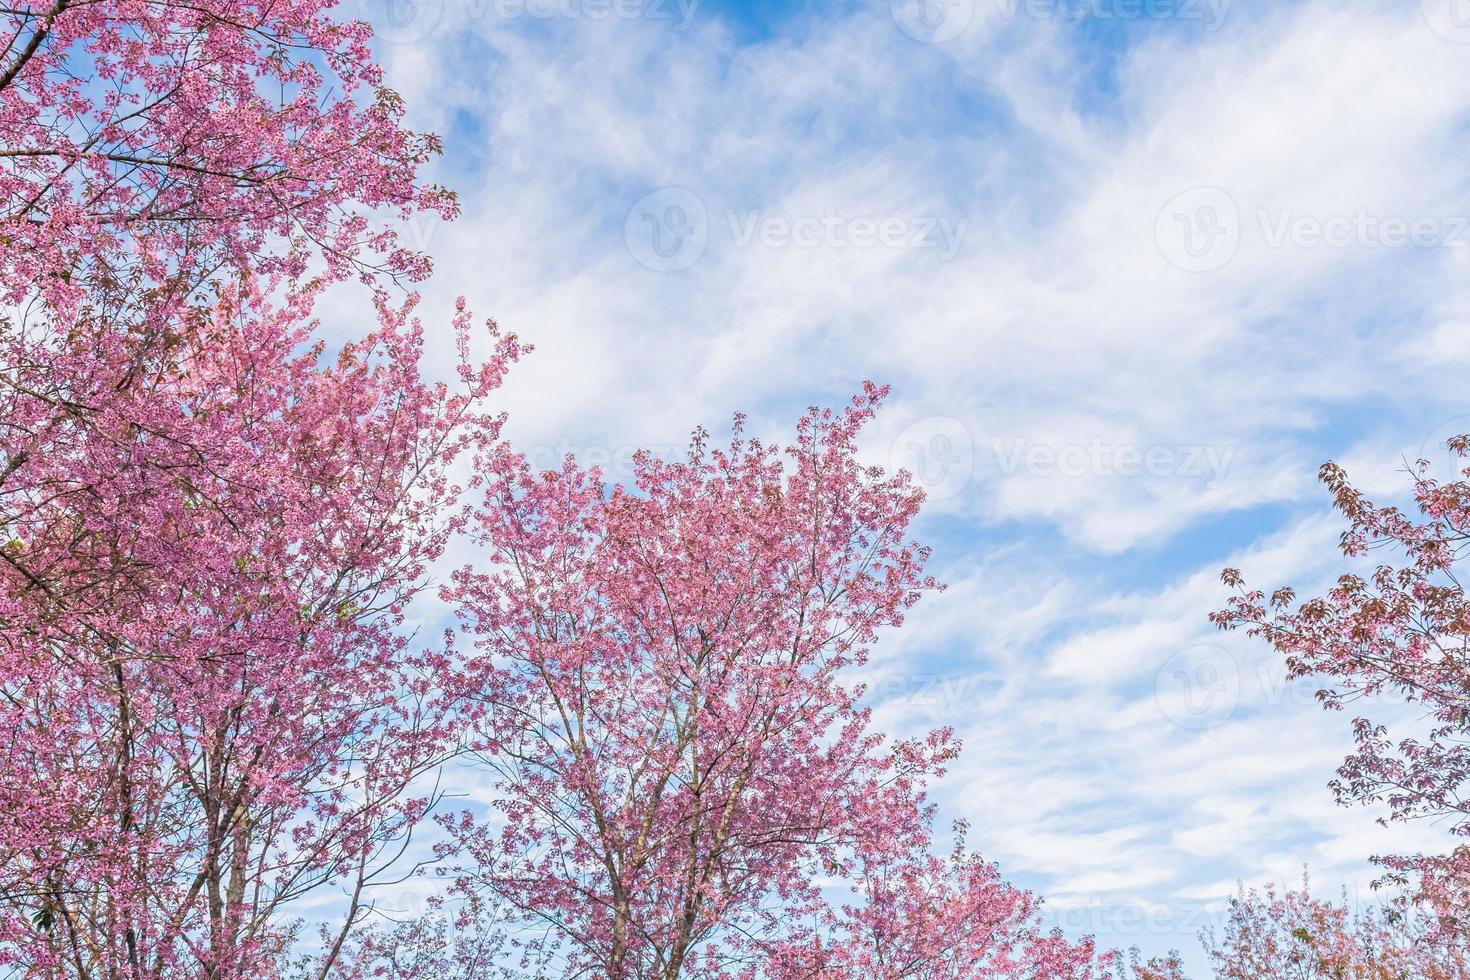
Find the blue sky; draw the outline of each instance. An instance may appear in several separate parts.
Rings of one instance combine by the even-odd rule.
[[[867,449],[876,463],[910,466],[933,496],[921,530],[949,587],[881,646],[870,671],[881,725],[900,733],[950,723],[968,746],[936,797],[1010,877],[1040,891],[1067,930],[1155,953],[1177,946],[1198,963],[1194,932],[1210,924],[1236,882],[1295,881],[1306,863],[1318,888],[1367,890],[1370,854],[1434,846],[1434,828],[1377,828],[1372,812],[1337,809],[1325,785],[1348,745],[1346,718],[1322,715],[1306,690],[1284,688],[1270,652],[1205,620],[1224,600],[1218,569],[1239,565],[1253,583],[1319,585],[1337,573],[1336,524],[1314,473],[1330,457],[1379,498],[1403,492],[1402,464],[1470,425],[1470,227],[1464,128],[1470,116],[1470,18],[1445,3],[1247,3],[1240,0],[982,0],[782,3],[724,0],[521,0],[363,0],[357,12],[378,23],[390,83],[408,98],[411,125],[443,134],[447,151],[435,177],[461,192],[463,220],[409,229],[438,261],[425,295],[426,320],[445,322],[455,294],[537,346],[504,391],[511,439],[544,457],[570,450],[617,465],[634,446],[673,451],[696,423],[718,428],[738,409],[762,432],[781,437],[807,403],[840,403],[870,377],[895,388]]]

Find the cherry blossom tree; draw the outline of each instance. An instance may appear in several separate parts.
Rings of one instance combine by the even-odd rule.
[[[1354,560],[1385,549],[1398,559],[1379,564],[1368,576],[1346,572],[1325,595],[1298,603],[1294,589],[1281,588],[1270,595],[1246,588],[1239,572],[1227,568],[1223,580],[1238,591],[1227,609],[1212,617],[1224,629],[1243,626],[1282,652],[1291,678],[1317,677],[1330,684],[1317,694],[1326,709],[1362,711],[1351,725],[1357,748],[1345,761],[1331,785],[1341,803],[1385,803],[1390,820],[1436,819],[1458,837],[1470,837],[1470,807],[1462,793],[1470,768],[1470,607],[1466,601],[1462,565],[1470,539],[1470,440],[1463,436],[1450,442],[1465,469],[1440,483],[1422,460],[1413,470],[1415,513],[1367,501],[1337,464],[1324,464],[1320,475],[1349,525],[1340,538],[1343,555]],[[1448,925],[1463,930],[1470,922],[1470,847],[1460,845],[1447,855],[1383,856],[1390,883],[1416,883],[1422,898],[1432,903]],[[1422,709],[1423,723],[1393,735],[1388,724],[1369,715],[1370,708],[1390,696]]]
[[[325,977],[435,794],[410,787],[453,749],[452,708],[440,682],[448,658],[409,643],[404,612],[459,519],[451,470],[462,455],[494,456],[500,422],[483,404],[521,348],[491,329],[487,361],[471,361],[468,313],[453,324],[462,356],[454,389],[419,376],[424,331],[385,287],[423,276],[428,263],[373,220],[454,211],[453,197],[417,179],[436,142],[402,128],[400,100],[381,86],[364,25],[334,20],[324,0],[55,0],[6,9],[0,67],[0,454],[0,613],[7,627],[0,650],[0,965],[24,977],[269,977],[297,967]],[[353,274],[372,286],[376,323],[329,357],[310,312],[324,285]],[[345,885],[339,924],[316,952],[293,947],[298,901],[328,885]]]
[[[953,850],[946,858],[932,853],[928,834],[902,840],[866,841],[858,850],[850,901],[838,907],[820,909],[810,931],[797,931],[771,949],[763,973],[773,980],[942,980],[948,978],[1011,980],[1077,980],[1104,976],[1107,962],[1096,957],[1090,939],[1070,944],[1056,931],[1043,928],[1038,914],[1039,902],[1032,894],[1005,883],[995,866],[966,849],[964,824],[957,826]]]
[[[1314,898],[1305,881],[1300,891],[1242,890],[1232,900],[1223,930],[1204,939],[1215,980],[1464,980],[1470,976],[1470,952],[1463,944],[1441,934],[1436,921],[1410,908],[1369,904],[1355,910],[1346,898],[1336,903]]]
[[[737,436],[727,450],[710,450],[699,433],[684,464],[638,456],[635,492],[604,487],[599,474],[567,462],[559,472],[538,473],[513,460],[496,473],[474,531],[486,560],[460,574],[451,597],[464,606],[477,647],[469,670],[480,702],[481,756],[496,776],[503,829],[472,841],[480,876],[492,893],[550,931],[546,938],[526,940],[527,956],[562,954],[570,975],[670,978],[716,968],[720,936],[766,934],[781,917],[763,904],[774,895],[799,905],[814,894],[806,877],[872,820],[868,833],[904,833],[915,817],[902,793],[953,752],[947,732],[885,750],[839,675],[934,582],[922,574],[926,551],[903,537],[921,497],[904,476],[883,478],[855,462],[853,441],[883,392],[871,388],[845,413],[813,412],[803,419],[785,470],[781,449]]]
[[[632,488],[607,485],[569,460],[559,471],[535,472],[520,460],[501,460],[473,529],[484,559],[459,574],[448,596],[462,607],[475,646],[466,670],[479,731],[478,755],[494,778],[496,819],[483,824],[466,815],[453,827],[470,857],[459,885],[505,903],[520,922],[507,935],[522,970],[614,978],[859,976],[1062,976],[1089,955],[1035,931],[1031,896],[1002,884],[991,866],[959,852],[948,861],[927,857],[930,815],[922,789],[958,748],[947,729],[895,744],[872,730],[860,689],[845,680],[883,630],[897,627],[922,593],[939,587],[922,569],[929,552],[906,536],[923,496],[904,473],[889,475],[858,462],[856,440],[887,391],[871,384],[842,412],[814,409],[801,419],[789,449],[745,437],[739,416],[728,448],[714,449],[700,431],[683,463],[638,455]],[[870,901],[860,909],[829,909],[822,886],[828,880],[852,880]],[[927,963],[919,972],[889,969],[898,960]]]
[[[402,628],[404,611],[453,527],[457,490],[448,473],[461,452],[494,453],[500,421],[481,406],[519,350],[509,337],[482,366],[463,362],[458,391],[418,378],[424,331],[398,308],[379,307],[380,326],[327,363],[304,315],[310,296],[276,309],[265,285],[246,280],[225,290],[142,365],[100,357],[73,379],[67,403],[87,424],[59,425],[42,399],[15,399],[8,419],[13,455],[4,493],[6,545],[0,555],[0,609],[8,628],[0,647],[0,726],[7,732],[0,785],[0,959],[28,977],[273,977],[291,947],[291,904],[321,886],[346,882],[345,931],[358,917],[429,802],[409,784],[452,752],[451,712],[439,679],[445,655],[412,647]],[[15,387],[27,391],[47,381],[13,365]],[[342,938],[339,931],[313,968],[324,976]],[[461,312],[455,331],[468,344],[469,315]]]

